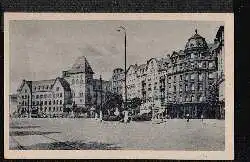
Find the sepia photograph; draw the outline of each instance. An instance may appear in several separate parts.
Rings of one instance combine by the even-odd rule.
[[[5,15],[7,19],[5,25],[5,55],[6,63],[5,78],[5,129],[5,140],[8,151],[8,157],[19,157],[32,158],[36,155],[40,158],[65,158],[63,151],[67,151],[74,158],[112,158],[123,157],[166,159],[170,158],[179,159],[187,158],[192,159],[233,159],[233,154],[233,81],[233,55],[233,15],[218,14],[218,19],[213,15],[188,14],[177,17],[165,15],[153,16],[149,14],[144,16],[133,14],[122,17],[107,14],[103,16],[97,14],[77,16],[71,19],[67,16],[59,18],[60,14],[48,16],[26,14],[22,15],[10,14]],[[85,151],[83,155],[75,150]]]

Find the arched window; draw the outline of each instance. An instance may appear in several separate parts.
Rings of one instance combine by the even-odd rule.
[[[191,99],[192,102],[195,101],[195,98],[192,94]]]
[[[51,105],[51,101],[49,101],[49,105]]]
[[[75,80],[73,78],[72,80],[72,84],[75,84]]]
[[[60,106],[62,104],[62,100],[60,100]]]
[[[79,84],[78,78],[76,81],[76,84]]]

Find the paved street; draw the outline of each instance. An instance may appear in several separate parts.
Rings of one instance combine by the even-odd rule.
[[[225,144],[224,137],[225,127],[224,129],[225,122],[218,120],[204,120],[203,124],[200,120],[191,120],[188,124],[186,120],[176,119],[169,120],[165,123],[157,124],[153,124],[149,121],[145,122],[132,122],[127,124],[116,122],[100,122],[93,119],[67,119],[63,118],[59,119],[47,118],[49,119],[12,119],[10,126],[10,149],[60,149],[138,149],[170,150],[196,150],[213,151],[224,150]]]

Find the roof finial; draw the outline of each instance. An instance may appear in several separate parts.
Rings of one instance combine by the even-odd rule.
[[[195,33],[197,34],[197,29],[195,29]]]

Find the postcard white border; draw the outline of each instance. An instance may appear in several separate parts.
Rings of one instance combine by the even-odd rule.
[[[231,13],[4,13],[4,81],[4,157],[7,159],[181,159],[192,160],[196,159],[205,160],[230,160],[234,159],[234,15]],[[225,25],[225,81],[225,105],[226,109],[225,116],[225,151],[166,151],[144,150],[69,150],[23,150],[19,151],[15,150],[9,150],[9,79],[9,55],[9,20],[184,20],[207,21],[223,21]]]

